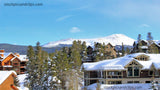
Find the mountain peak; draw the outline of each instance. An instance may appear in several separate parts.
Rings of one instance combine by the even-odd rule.
[[[92,39],[71,39],[73,38],[65,39],[53,42],[49,42],[48,44],[43,45],[43,47],[53,47],[61,45],[71,45],[74,40],[76,40],[85,41],[88,47],[89,46],[94,46],[94,42],[105,43],[106,44],[111,43],[113,46],[118,45],[122,45],[123,42],[124,45],[128,45],[132,46],[134,41],[136,40],[133,39],[128,37],[128,36],[121,34],[113,34],[105,37]]]

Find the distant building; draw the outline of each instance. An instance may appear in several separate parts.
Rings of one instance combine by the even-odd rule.
[[[106,53],[107,57],[106,55],[107,59],[112,59],[117,57],[117,51],[116,51],[114,46],[110,43],[109,42],[106,46],[106,51],[105,49]]]
[[[85,86],[87,86],[91,84],[99,82],[99,83],[106,84],[118,84],[135,83],[150,83],[153,79],[158,83],[160,83],[160,54],[155,54],[137,53],[133,53],[135,54],[126,55],[126,56],[114,59],[99,61],[100,62],[87,63],[83,63],[82,68],[82,69],[84,72],[84,82]]]
[[[133,45],[133,51],[132,49],[131,53],[136,53],[140,52],[147,53],[160,53],[160,42],[158,41],[154,41],[150,43],[149,42],[145,40],[140,40],[142,41],[137,42],[139,41],[135,41]]]
[[[17,75],[16,76],[16,72],[12,71],[0,71],[0,90],[20,90],[15,86],[14,85],[14,79]]]
[[[117,57],[117,51],[116,51],[114,46],[113,46],[109,43],[105,46],[105,48],[106,46],[104,55],[106,59],[112,59]],[[87,58],[84,60],[82,60],[83,64],[85,62],[96,62],[94,61],[95,57],[94,59],[95,54],[94,56],[95,52],[94,54],[95,50],[95,49],[90,46],[88,46],[87,49]],[[98,42],[97,44],[99,44]]]
[[[21,55],[17,53],[13,53],[11,52],[7,53],[3,50],[0,50],[0,70],[13,70],[18,74],[24,74],[26,70],[26,64],[28,60],[26,55]]]

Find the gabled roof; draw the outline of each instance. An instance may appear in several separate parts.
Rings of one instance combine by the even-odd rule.
[[[123,67],[129,67],[127,66],[133,62],[136,62],[142,69],[143,65],[142,64],[137,61],[139,60],[134,59],[131,61],[126,65]]]
[[[11,61],[15,59],[16,58],[17,58],[21,61],[27,61],[27,55],[19,55],[19,57],[14,54],[15,53],[9,52],[11,53],[4,53],[4,55],[3,59],[0,60],[1,61],[5,60],[5,58],[12,54],[12,55],[15,57],[11,59]]]
[[[109,45],[112,47],[114,46],[110,43],[106,44]]]
[[[15,71],[0,71],[0,85],[12,74],[17,75]]]
[[[18,56],[14,57],[10,60],[12,61],[16,59],[17,58],[20,62],[21,60],[17,57]]]
[[[108,60],[98,61],[100,62],[87,63],[83,63],[82,68],[85,68],[83,69],[87,71],[102,70],[123,70],[127,69],[124,67],[129,63],[135,60],[137,62],[144,67],[141,68],[144,69],[150,69],[150,67],[152,64],[153,62],[158,70],[159,68],[160,70],[160,54],[150,54],[140,53],[136,53],[134,54],[126,55],[126,56],[118,58]],[[145,55],[150,57],[148,61],[141,61],[134,58],[141,55]]]
[[[140,40],[146,43],[147,45],[148,43],[148,41],[146,40]],[[133,42],[136,44],[138,44],[138,41]]]
[[[5,58],[12,54],[12,55],[16,57],[13,53],[4,53],[4,56],[2,60],[1,61],[5,60]]]

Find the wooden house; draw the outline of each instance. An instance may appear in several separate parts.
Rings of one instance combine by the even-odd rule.
[[[133,53],[135,54],[130,54],[123,57],[107,60],[91,63],[83,63],[82,68],[82,69],[84,72],[84,82],[85,86],[87,86],[91,84],[99,82],[102,84],[119,84],[136,83],[151,83],[152,80],[156,81],[156,83],[160,83],[160,54],[155,54],[137,53]]]
[[[132,49],[131,53],[137,53],[141,52],[146,53],[160,53],[160,42],[158,41],[152,41],[150,44],[149,42],[145,40],[140,40],[142,41],[137,42],[139,41],[135,41],[133,45],[133,51]]]
[[[7,53],[3,51],[5,50],[0,50],[0,70],[13,70],[18,74],[24,74],[26,70],[26,64],[28,60],[26,55],[20,55],[17,53],[13,53],[11,52]]]
[[[106,45],[106,49],[105,50],[107,55],[108,52],[108,56],[105,57],[109,57],[106,59],[112,59],[117,57],[117,52],[114,47],[111,43],[109,43]]]

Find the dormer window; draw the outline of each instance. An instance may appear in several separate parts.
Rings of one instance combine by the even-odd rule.
[[[148,61],[149,60],[149,56],[145,55],[141,55],[134,58],[141,61]]]

